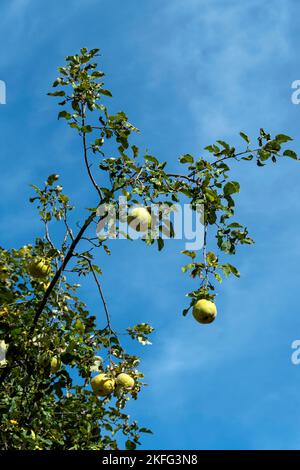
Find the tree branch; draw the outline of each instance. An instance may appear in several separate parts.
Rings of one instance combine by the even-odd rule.
[[[86,139],[86,132],[82,132],[82,140],[83,144],[84,158],[85,164],[88,174],[89,177],[92,184],[95,188],[101,200],[102,194],[92,174],[90,169],[90,165],[88,159],[88,153]],[[82,127],[86,126],[85,125],[85,108],[84,104],[81,105],[82,119]]]
[[[83,234],[94,219],[96,215],[96,212],[92,212],[88,218],[85,221],[83,225],[77,235],[72,242],[68,251],[60,267],[56,272],[41,301],[35,315],[32,326],[30,330],[30,336],[32,336],[39,318],[42,313],[45,306],[52,292],[64,269],[67,265],[69,261],[73,254],[74,250],[81,239]]]

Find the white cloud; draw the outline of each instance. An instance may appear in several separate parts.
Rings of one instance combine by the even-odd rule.
[[[218,137],[236,135],[242,125],[249,125],[253,123],[253,113],[258,112],[262,124],[269,117],[277,90],[273,89],[272,76],[278,70],[272,70],[273,59],[286,61],[290,53],[289,30],[290,10],[284,2],[276,1],[271,4],[263,4],[258,0],[245,2],[233,1],[222,1],[208,2],[200,0],[170,1],[161,10],[159,16],[154,19],[144,36],[143,47],[153,47],[159,36],[160,44],[151,55],[149,86],[155,88],[161,81],[176,89],[177,95],[185,104],[192,116],[197,134],[209,141]],[[276,114],[272,118],[272,124],[282,120],[284,116]],[[160,27],[164,24],[163,35]],[[252,78],[250,83],[248,79],[249,74]]]

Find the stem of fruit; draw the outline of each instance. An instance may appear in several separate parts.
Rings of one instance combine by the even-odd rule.
[[[208,289],[208,274],[207,255],[207,224],[205,224],[204,227],[204,232],[203,251],[203,258],[205,273],[205,285],[207,291]]]

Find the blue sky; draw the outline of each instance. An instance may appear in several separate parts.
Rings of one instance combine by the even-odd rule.
[[[60,173],[66,191],[78,205],[79,210],[94,203],[85,174],[75,135],[56,119],[56,101],[45,95],[56,76],[56,67],[63,64],[65,55],[77,52],[80,47],[101,47],[101,66],[106,73],[106,86],[114,92],[113,109],[126,111],[130,119],[143,131],[137,140],[138,145],[168,162],[172,170],[176,170],[178,155],[189,152],[198,157],[205,146],[220,138],[238,146],[240,129],[255,138],[261,126],[272,133],[287,133],[295,138],[294,149],[300,151],[300,107],[291,103],[291,83],[300,77],[300,61],[298,52],[300,3],[292,0],[251,1],[157,0],[130,1],[72,0],[45,2],[34,0],[2,0],[0,20],[0,78],[7,84],[7,104],[0,107],[1,133],[1,160],[0,211],[1,245],[8,247],[31,242],[40,229],[33,207],[28,204],[31,183],[41,184],[49,173]],[[153,429],[154,436],[145,436],[142,447],[150,449],[282,449],[299,448],[300,395],[298,391],[300,368],[291,364],[291,341],[300,338],[299,285],[299,247],[300,211],[298,195],[300,180],[300,166],[292,160],[261,169],[246,163],[234,169],[234,175],[241,183],[238,211],[240,220],[246,224],[256,241],[256,246],[242,248],[235,261],[242,273],[241,279],[224,282],[217,291],[218,319],[210,326],[197,325],[192,317],[182,318],[181,312],[186,303],[185,293],[191,290],[192,282],[179,271],[183,261],[180,241],[170,241],[162,254],[137,242],[113,241],[111,259],[98,257],[104,273],[103,282],[113,321],[119,327],[149,320],[156,328],[152,346],[138,350],[143,357],[142,365],[149,385],[138,401],[130,404],[130,412],[142,424]],[[91,285],[83,289],[83,297],[93,309],[99,300]]]

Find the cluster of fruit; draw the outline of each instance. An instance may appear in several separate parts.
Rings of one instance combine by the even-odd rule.
[[[127,391],[133,388],[135,384],[134,379],[129,375],[125,373],[121,373],[115,378],[111,377],[104,373],[100,373],[91,380],[91,385],[94,393],[98,396],[105,396],[109,395],[114,391],[116,387],[118,387]]]
[[[125,373],[120,373],[114,378],[105,373],[101,373],[92,378],[91,383],[92,389],[96,396],[106,396],[112,393],[116,388],[121,389],[128,391],[134,387],[135,383],[134,379],[129,375]],[[60,369],[62,365],[61,361],[57,356],[53,356],[50,363],[51,367],[51,374],[57,373]]]

